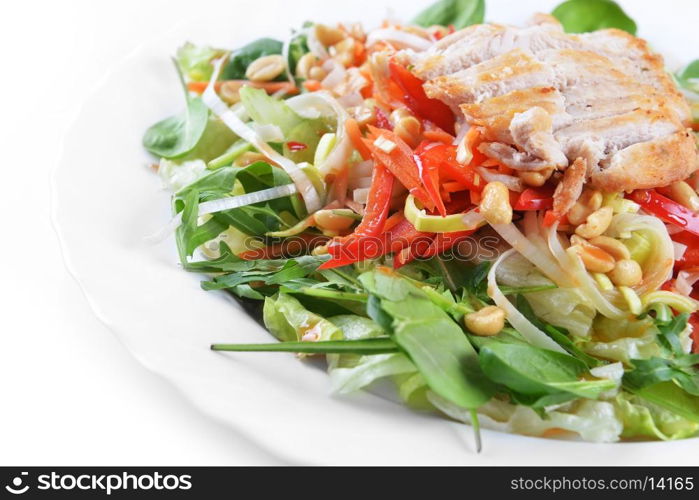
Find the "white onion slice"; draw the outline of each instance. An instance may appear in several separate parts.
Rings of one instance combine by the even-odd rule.
[[[390,28],[384,28],[382,29],[377,29],[370,32],[367,38],[367,46],[371,46],[380,41],[385,41],[397,44],[402,47],[420,51],[426,50],[432,46],[432,42],[418,36],[402,31]]]
[[[672,244],[673,244],[674,256],[675,261],[681,260],[688,247],[684,244],[673,241]]]
[[[240,120],[236,114],[220,99],[214,88],[214,84],[217,80],[221,70],[224,59],[222,58],[215,61],[213,74],[205,91],[202,96],[202,102],[216,115],[235,133],[240,137],[250,143],[270,160],[279,165],[284,169],[296,186],[304,201],[308,212],[312,213],[320,209],[322,205],[319,195],[308,176],[291,160],[278,153],[265,142],[253,130]]]
[[[564,353],[566,352],[563,348],[533,324],[515,308],[499,289],[496,280],[496,271],[498,266],[506,259],[515,253],[515,249],[510,249],[502,254],[496,261],[491,268],[488,273],[487,279],[488,283],[488,296],[492,298],[496,305],[505,310],[507,319],[510,324],[531,344],[538,347]]]
[[[491,224],[492,228],[508,243],[524,257],[533,264],[550,279],[560,286],[566,286],[567,282],[565,278],[566,274],[551,257],[548,252],[544,253],[530,242],[517,228],[513,223],[508,224]]]
[[[253,124],[253,128],[262,141],[267,142],[284,142],[284,135],[280,127],[276,125],[272,124]]]
[[[681,294],[689,297],[693,290],[693,287],[696,282],[699,281],[699,271],[688,271],[684,270],[679,272],[676,280],[675,281],[675,289]]]
[[[307,44],[311,53],[313,53],[318,59],[323,60],[327,59],[329,55],[327,51],[321,42],[317,39],[315,30],[315,26],[311,26],[306,30],[307,40]]]
[[[343,107],[348,108],[359,106],[365,101],[359,92],[351,92],[342,96],[337,99],[338,101]]]
[[[287,184],[249,193],[242,195],[212,200],[198,204],[198,217],[210,214],[262,202],[289,196],[298,192],[297,187],[293,184]],[[164,227],[156,233],[145,238],[148,243],[158,243],[175,231],[182,221],[182,212],[180,212]]]
[[[333,149],[320,164],[315,166],[323,176],[339,171],[346,163],[352,150],[351,143],[348,136],[345,132],[345,122],[349,116],[343,107],[326,91],[317,91],[304,94],[291,98],[286,101],[293,109],[308,107],[319,110],[330,110],[336,117],[336,143]]]
[[[344,67],[336,61],[329,58],[323,65],[323,69],[328,72],[327,76],[321,81],[321,86],[327,89],[332,89],[342,83],[346,75],[346,71]]]
[[[524,189],[524,185],[520,178],[509,175],[497,173],[487,168],[479,166],[477,169],[481,176],[488,182],[493,182],[497,181],[501,182],[510,190],[518,192],[522,192]]]
[[[368,198],[369,188],[358,188],[360,189],[355,189],[353,192],[353,200],[358,203],[365,204],[367,203]]]
[[[474,209],[463,215],[462,220],[464,225],[470,228],[477,228],[485,224],[485,220],[482,214],[478,210]]]
[[[586,270],[580,256],[576,253],[574,248],[569,248],[566,252],[570,258],[572,267],[571,271],[579,283],[579,287],[582,293],[588,298],[595,309],[606,317],[613,319],[617,319],[625,317],[627,313],[613,305],[602,293],[593,279]]]

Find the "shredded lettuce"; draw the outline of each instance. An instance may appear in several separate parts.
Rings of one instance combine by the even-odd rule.
[[[196,81],[208,81],[212,75],[213,69],[212,60],[227,54],[227,50],[213,48],[208,46],[197,46],[188,41],[176,51],[176,62],[180,70],[189,80]]]
[[[413,363],[402,353],[395,353],[366,356],[348,355],[327,355],[328,370],[331,381],[332,392],[343,394],[349,393],[363,388],[382,378],[405,373],[415,373],[416,369]],[[341,330],[343,337],[348,340],[357,340],[385,336],[386,334],[380,326],[370,319],[354,315],[340,315],[330,319],[335,326]]]
[[[590,341],[583,344],[585,352],[599,358],[617,361],[630,365],[632,359],[647,359],[654,356],[659,356],[661,352],[657,339],[658,331],[650,318],[636,319],[616,320],[598,316],[593,323],[593,334]]]
[[[543,416],[527,406],[516,405],[497,399],[493,399],[478,409],[480,423],[482,427],[503,432],[515,433],[533,436],[548,436],[552,437],[568,433],[578,434],[582,439],[592,442],[617,442],[623,431],[622,423],[616,414],[614,405],[605,401],[577,400],[555,410],[549,411]],[[430,392],[428,396],[429,401],[440,410],[453,419],[471,424],[471,414]]]
[[[622,393],[617,396],[614,402],[624,426],[622,436],[627,438],[643,436],[665,440],[681,439],[693,436],[699,431],[699,423],[688,420],[676,414],[635,396]]]
[[[564,328],[574,335],[580,337],[587,337],[589,333],[596,312],[577,288],[569,288],[560,287],[552,289],[524,294],[537,316],[548,323],[558,327]],[[516,254],[502,262],[497,271],[497,282],[510,287],[531,287],[544,286],[554,284],[537,270],[538,269],[520,254]]]
[[[279,341],[298,341],[337,340],[342,338],[342,331],[334,324],[328,320],[307,310],[298,300],[287,294],[280,293],[275,297],[266,297],[263,309],[263,319],[266,327]]]
[[[188,186],[209,173],[206,163],[202,160],[196,160],[186,161],[179,163],[172,160],[161,158],[158,168],[158,174],[162,181],[165,188],[172,192],[177,192]]]

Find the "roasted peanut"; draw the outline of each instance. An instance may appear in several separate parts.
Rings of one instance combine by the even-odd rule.
[[[355,59],[354,55],[355,51],[355,41],[352,37],[347,37],[333,46],[330,52],[334,59],[345,67],[349,67],[353,65]]]
[[[605,251],[614,257],[618,261],[626,259],[630,259],[630,253],[627,247],[620,240],[606,236],[598,236],[588,240],[591,244]]]
[[[316,63],[317,59],[313,53],[309,52],[305,54],[298,60],[295,71],[297,77],[305,79],[309,78],[309,73],[310,71]]]
[[[539,171],[522,171],[518,173],[519,178],[521,179],[523,183],[530,186],[537,187],[543,186],[546,182],[551,176],[553,172],[553,167],[548,167]]]
[[[315,66],[309,69],[308,78],[314,80],[322,81],[327,75],[326,71],[322,68],[318,66]]]
[[[614,284],[618,286],[626,286],[631,287],[637,285],[642,281],[643,275],[642,268],[636,261],[629,259],[622,259],[617,262],[612,270],[608,274],[609,277]]]
[[[284,72],[285,66],[285,62],[283,56],[276,54],[261,57],[255,60],[247,67],[245,75],[248,80],[255,81],[264,82],[272,80]]]
[[[407,115],[400,118],[395,122],[394,129],[394,133],[414,149],[420,143],[422,130],[422,125],[418,119],[411,115]]]
[[[333,210],[318,210],[313,216],[315,223],[315,225],[321,229],[338,232],[349,229],[352,225],[354,221],[353,217],[348,217],[343,215],[339,215],[333,212]]]
[[[609,205],[596,210],[587,217],[586,222],[580,225],[576,228],[575,233],[580,236],[587,239],[599,236],[606,231],[611,223],[613,215],[613,209]]]
[[[496,181],[485,185],[480,203],[480,212],[489,224],[509,224],[512,220],[513,211],[509,199],[509,190],[502,182]]]
[[[585,267],[589,271],[595,273],[606,273],[614,269],[615,264],[615,260],[610,254],[599,248],[589,244],[575,244],[570,248],[574,248],[580,256]]]
[[[235,104],[240,101],[239,91],[241,87],[239,82],[230,81],[222,82],[219,92],[220,97],[228,104]]]
[[[682,181],[678,181],[666,187],[659,189],[659,191],[678,203],[695,212],[699,211],[699,197],[692,187],[686,182]]]
[[[327,47],[332,46],[343,40],[346,36],[341,30],[321,24],[316,24],[314,28],[316,37],[320,43]]]
[[[464,323],[467,329],[474,334],[480,336],[492,336],[497,334],[504,328],[505,320],[505,311],[497,306],[486,306],[478,311],[465,315],[464,319]]]
[[[597,210],[601,207],[603,201],[603,197],[602,193],[596,190],[585,190],[579,199],[567,213],[567,217],[571,224],[576,225],[583,223],[588,216],[593,212]]]

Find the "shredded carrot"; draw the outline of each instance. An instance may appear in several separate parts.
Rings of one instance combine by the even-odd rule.
[[[321,85],[319,81],[318,80],[308,79],[309,80],[305,80],[303,84],[305,88],[309,91],[316,91],[321,89]]]
[[[350,118],[345,121],[345,129],[351,142],[354,147],[360,154],[365,161],[371,158],[371,154],[368,148],[362,140],[362,136],[358,125],[355,119]]]
[[[332,190],[331,194],[332,200],[336,200],[342,205],[345,203],[347,195],[348,181],[348,177],[349,169],[346,164],[337,174],[332,185]]]
[[[452,144],[455,138],[449,134],[441,129],[436,127],[429,130],[425,130],[423,133],[424,138],[431,141],[437,142],[441,142],[447,144]]]
[[[445,192],[449,193],[467,190],[468,186],[460,182],[456,181],[451,181],[442,183],[442,187]]]
[[[366,51],[365,46],[362,42],[355,40],[354,51],[354,62],[356,66],[360,66],[364,62],[366,58]]]
[[[214,87],[217,92],[219,91],[223,83],[232,83],[239,88],[246,86],[263,89],[270,94],[283,90],[288,94],[297,94],[299,90],[296,86],[289,82],[255,82],[247,80],[227,80],[215,82]],[[187,85],[188,90],[195,93],[202,94],[207,87],[209,82],[189,82]]]
[[[388,231],[405,219],[405,217],[402,211],[399,211],[388,217],[384,224],[383,232]]]

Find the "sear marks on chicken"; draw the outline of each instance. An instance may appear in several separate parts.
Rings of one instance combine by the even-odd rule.
[[[522,28],[493,24],[475,25],[449,35],[424,52],[403,51],[399,55],[424,82],[425,93],[446,103],[471,126],[482,127],[485,141],[478,147],[484,154],[516,170],[535,171],[550,168],[565,170],[578,159],[585,164],[587,181],[595,188],[611,192],[664,186],[685,178],[699,167],[699,158],[694,138],[687,128],[692,119],[688,104],[665,71],[662,57],[651,52],[646,42],[622,31],[611,29],[578,35],[565,34],[558,22],[550,16],[537,15],[532,25]]]

